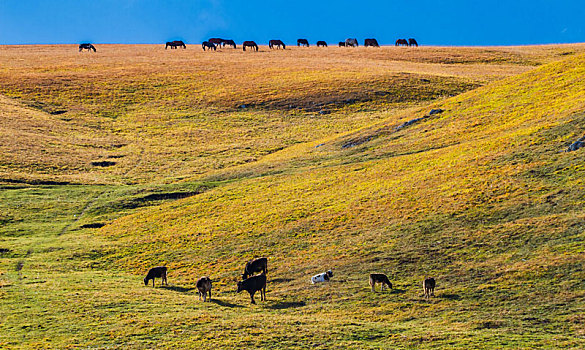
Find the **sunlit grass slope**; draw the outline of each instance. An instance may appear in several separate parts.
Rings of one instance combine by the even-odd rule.
[[[559,153],[585,130],[585,57],[579,56],[511,78],[440,103],[445,112],[399,131],[383,124],[346,137],[326,141],[324,146],[306,152],[323,152],[323,162],[300,161],[283,173],[244,180],[190,198],[125,217],[103,228],[100,233],[117,242],[116,253],[108,255],[110,260],[140,273],[145,265],[168,264],[178,280],[191,284],[200,274],[211,274],[221,287],[231,289],[243,261],[254,256],[268,255],[271,264],[270,277],[278,282],[270,284],[273,298],[295,297],[312,304],[324,299],[336,306],[318,312],[328,323],[340,309],[359,310],[359,320],[371,319],[372,302],[362,300],[368,272],[378,270],[387,272],[403,292],[390,298],[386,316],[374,317],[390,329],[406,327],[431,312],[437,317],[430,332],[438,336],[439,345],[464,339],[479,329],[488,328],[487,334],[497,333],[503,338],[526,335],[515,340],[522,344],[542,344],[549,336],[582,345],[583,324],[574,317],[583,310],[584,253],[583,248],[583,170],[580,153]],[[425,275],[434,275],[439,281],[438,297],[432,308],[418,307],[418,284]],[[310,274],[332,266],[343,283],[316,289],[306,283]],[[345,139],[373,135],[372,140],[343,150]],[[403,307],[410,310],[407,317],[399,312]],[[315,310],[299,308],[298,314]]]
[[[0,47],[0,229],[0,348],[105,348],[116,349],[187,348],[234,348],[378,349],[413,348],[585,348],[584,228],[582,151],[561,153],[571,142],[585,134],[585,45],[486,48],[337,48],[247,52],[228,50],[210,53],[190,45],[187,50],[168,50],[152,45],[98,45],[98,53],[79,53],[73,45]],[[245,261],[261,254],[269,258],[268,300],[252,307],[247,296],[234,291]],[[169,266],[169,287],[146,287],[141,283],[146,268],[161,264]],[[387,273],[394,286],[393,292],[371,294],[367,281],[370,271]],[[214,280],[213,303],[198,302],[194,282],[204,274]],[[427,302],[422,297],[421,280],[429,274],[437,279],[436,297]],[[332,267],[335,273],[331,283],[311,286],[309,277]],[[400,124],[426,115],[433,107],[444,111],[397,130]]]
[[[165,50],[159,45],[100,45],[96,53],[79,53],[74,45],[0,47],[0,93],[14,99],[24,107],[44,112],[45,127],[47,133],[70,130],[78,137],[89,135],[101,141],[73,142],[81,145],[86,158],[80,159],[77,152],[69,152],[76,160],[76,170],[71,165],[61,173],[70,174],[78,169],[98,175],[94,182],[134,183],[152,181],[170,181],[256,161],[273,152],[292,145],[355,130],[379,121],[397,110],[452,96],[498,79],[523,72],[543,63],[583,51],[585,46],[573,45],[496,48],[356,48],[294,48],[284,51],[271,51],[263,46],[258,54],[225,48],[217,52],[204,52],[197,45],[189,45],[188,50]],[[2,168],[2,178],[21,177],[33,178],[56,177],[60,174],[43,166],[36,167],[34,159],[45,156],[38,149],[25,147],[26,139],[15,138],[8,140],[30,154],[21,158],[15,169]],[[115,162],[112,166],[95,169],[91,162]]]

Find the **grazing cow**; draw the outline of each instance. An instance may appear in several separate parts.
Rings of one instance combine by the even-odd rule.
[[[338,46],[341,47],[345,47],[346,45],[344,41],[342,41],[338,43]]]
[[[333,278],[333,274],[332,270],[328,270],[327,272],[321,273],[314,276],[311,279],[312,284],[329,281],[332,276]]]
[[[345,40],[345,46],[348,47],[357,47],[359,46],[358,42],[356,38],[349,38]]]
[[[380,282],[381,286],[381,291],[384,291],[384,287],[386,286],[390,289],[392,289],[392,285],[388,278],[385,274],[377,273],[371,273],[369,279],[369,283],[373,292],[375,292],[375,284]]]
[[[436,283],[434,278],[430,277],[427,277],[423,282],[424,297],[428,299],[430,296],[434,296],[434,291]]]
[[[209,294],[209,298],[211,302],[211,295],[212,283],[210,278],[206,276],[205,277],[201,277],[197,282],[196,286],[198,290],[199,294],[199,299],[200,301],[202,296],[205,303],[207,293]]]
[[[237,293],[242,292],[240,291],[245,290],[249,292],[251,299],[251,303],[255,305],[254,295],[257,291],[261,291],[261,301],[265,301],[266,295],[266,274],[261,274],[259,275],[253,276],[237,283]]]
[[[153,288],[155,285],[155,278],[161,278],[161,285],[166,284],[164,285],[168,285],[167,278],[167,267],[163,266],[160,266],[152,268],[148,271],[146,278],[145,276],[144,280],[144,285],[148,285],[149,280],[153,280]]]
[[[224,41],[224,39],[218,38],[210,38],[208,41],[208,42],[213,44],[217,46],[221,45]]]
[[[83,43],[79,45],[79,52],[80,52],[85,49],[89,51],[94,50],[92,51],[96,52],[96,50],[95,46],[90,43]]]
[[[223,40],[222,43],[222,47],[225,47],[227,44],[227,46],[231,46],[235,49],[237,48],[235,43],[234,40],[229,39],[227,40]]]
[[[326,42],[324,41],[317,41],[316,46],[319,47],[326,47],[328,46]]]
[[[205,52],[206,48],[210,49],[209,50],[209,51],[214,50],[215,52],[217,48],[215,44],[207,41],[205,41],[202,43],[202,47]]]
[[[243,279],[245,279],[257,272],[261,272],[264,274],[268,273],[267,272],[267,258],[263,257],[262,258],[258,258],[254,260],[247,262],[245,266],[244,272],[242,276]]]
[[[408,46],[408,41],[405,39],[398,39],[397,41],[396,39],[395,46]]]
[[[371,46],[374,47],[379,47],[379,45],[376,39],[374,38],[370,38],[372,39],[365,39],[364,44],[365,47]]]
[[[246,51],[246,47],[251,47],[252,49],[253,50],[258,51],[258,45],[253,41],[244,41],[243,44],[243,51]]]
[[[186,49],[186,46],[184,42],[179,40],[179,41],[166,42],[165,50],[166,49],[170,46],[172,50],[173,49],[177,49],[179,47],[183,47],[181,48]]]
[[[418,47],[418,45],[417,41],[413,38],[409,38],[408,41],[408,45],[410,46],[414,46]]]
[[[305,47],[309,47],[310,46],[308,40],[306,39],[297,39],[297,46],[301,46],[301,45]]]
[[[284,43],[280,40],[270,40],[269,43],[269,48],[272,49],[276,47],[278,49],[280,49],[282,46],[282,49],[286,49],[286,47]]]

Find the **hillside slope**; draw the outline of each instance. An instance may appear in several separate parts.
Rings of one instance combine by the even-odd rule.
[[[79,53],[75,46],[0,46],[0,94],[0,101],[0,349],[105,348],[119,349],[182,348],[352,349],[441,348],[585,348],[583,150],[565,154],[566,147],[585,133],[585,44],[518,47],[468,48],[301,48],[253,53],[227,49],[213,53],[197,50],[168,50],[156,45],[100,45],[97,54]],[[260,254],[269,257],[267,301],[251,306],[248,295],[234,293],[245,261]],[[169,286],[152,288],[141,281],[147,268],[161,264],[169,266]],[[391,292],[371,293],[367,275],[374,271],[388,274],[393,285]],[[212,303],[198,302],[194,281],[206,274],[214,280]],[[422,298],[421,280],[430,274],[438,280],[435,298]],[[332,267],[334,274],[330,284],[310,285],[309,277]],[[425,117],[433,107],[444,112]]]
[[[16,101],[0,96],[0,108],[2,120],[0,124],[0,182],[49,183],[75,182],[92,183],[100,181],[99,171],[90,165],[92,161],[99,161],[108,149],[115,149],[118,141],[113,137],[99,133],[87,127],[72,126],[54,115],[25,106]]]
[[[107,259],[139,273],[145,264],[167,264],[180,281],[191,284],[200,274],[211,274],[221,290],[231,289],[245,260],[259,255],[269,256],[272,298],[294,297],[310,303],[331,302],[331,309],[301,308],[296,311],[330,320],[344,310],[360,321],[368,319],[377,306],[388,310],[376,319],[379,326],[388,330],[407,327],[413,332],[412,323],[422,322],[433,326],[431,333],[441,345],[454,340],[461,345],[481,330],[488,338],[498,334],[496,344],[550,345],[551,338],[582,346],[585,329],[577,313],[583,311],[584,281],[583,182],[582,152],[560,153],[585,131],[585,56],[578,56],[500,81],[436,105],[447,111],[397,131],[384,123],[345,136],[309,144],[304,150],[282,151],[266,159],[266,170],[280,165],[279,174],[262,173],[265,168],[247,169],[244,176],[252,176],[187,199],[157,207],[117,220],[99,232],[115,243],[115,250]],[[385,307],[361,301],[368,272],[376,270],[387,272],[400,290]],[[305,282],[310,274],[332,266],[342,284],[316,290]],[[438,278],[438,298],[429,305],[418,298],[419,283],[426,274]],[[343,147],[350,140],[367,140],[352,147]],[[422,321],[431,309],[438,319]],[[403,119],[421,116],[422,110]]]

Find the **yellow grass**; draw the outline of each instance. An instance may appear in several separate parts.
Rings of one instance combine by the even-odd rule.
[[[298,49],[270,52],[264,47],[257,53],[226,50],[211,54],[191,45],[187,50],[164,51],[160,46],[99,45],[97,53],[77,53],[75,46],[0,47],[0,104],[5,119],[0,127],[2,179],[0,248],[11,247],[0,258],[0,344],[9,348],[109,347],[114,348],[402,348],[580,348],[584,346],[583,217],[581,152],[560,153],[585,131],[585,58],[582,45],[488,48]],[[234,292],[245,261],[256,256],[269,257],[268,301],[251,306],[246,296]],[[154,288],[141,286],[144,270],[158,264],[169,266],[169,288]],[[386,272],[394,285],[393,292],[372,294],[367,283],[369,272]],[[192,287],[202,274],[214,280],[213,303],[199,303]],[[421,279],[430,274],[438,280],[435,299],[422,299]],[[309,276],[333,267],[332,282],[312,287]],[[46,180],[70,181],[76,185],[33,186],[13,183]],[[446,110],[397,131],[399,124],[425,115],[432,107]],[[91,166],[91,161],[115,161],[110,167]],[[81,227],[92,222],[106,225],[98,230]]]

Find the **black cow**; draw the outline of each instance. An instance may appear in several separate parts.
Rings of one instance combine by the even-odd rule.
[[[207,47],[210,51],[212,50],[216,51],[216,47],[217,48],[215,44],[207,41],[205,41],[202,43],[202,47],[204,51],[205,51]]]
[[[89,43],[84,43],[79,45],[79,52],[80,52],[85,49],[89,51],[94,50],[92,51],[96,52],[96,50],[95,46]]]
[[[306,39],[297,39],[297,46],[301,46],[301,45],[305,47],[309,47],[310,46],[308,40]]]
[[[379,47],[379,45],[376,39],[372,38],[370,39],[365,39],[364,46],[366,47],[370,46],[375,47]]]
[[[153,288],[155,285],[155,278],[161,278],[161,285],[165,284],[168,285],[167,278],[167,267],[163,266],[160,266],[152,268],[148,271],[146,278],[145,276],[144,280],[144,284],[148,286],[148,281],[151,280],[153,281]]]
[[[201,278],[197,281],[196,286],[198,290],[199,295],[199,299],[200,301],[202,296],[203,298],[204,303],[205,302],[207,293],[209,294],[209,298],[211,302],[211,296],[212,282],[210,278],[206,276]]]
[[[263,257],[262,258],[258,258],[254,260],[247,262],[242,276],[244,280],[245,279],[257,272],[261,272],[265,274],[267,273],[267,258]]]
[[[243,44],[243,51],[246,51],[246,47],[251,47],[252,49],[253,50],[258,51],[258,45],[253,41],[244,41]]]
[[[222,43],[222,47],[225,47],[227,44],[227,46],[231,46],[235,49],[237,48],[235,43],[234,40],[228,39],[227,40],[223,40]]]
[[[165,50],[166,49],[167,49],[170,45],[171,49],[176,49],[179,47],[183,47],[181,48],[186,49],[186,46],[184,42],[182,41],[174,41],[170,42],[166,42]]]
[[[405,39],[397,39],[395,43],[395,46],[408,46],[408,41]]]
[[[276,47],[278,49],[280,49],[282,46],[282,49],[286,49],[286,47],[284,43],[280,40],[270,40],[269,43],[269,48],[272,49]]]
[[[357,47],[359,46],[358,42],[356,38],[349,38],[345,40],[345,46],[348,47]]]
[[[319,47],[326,47],[328,46],[326,42],[324,41],[317,41],[316,46]]]
[[[213,44],[217,46],[221,45],[224,41],[224,39],[218,38],[210,38],[208,41],[208,42]]]
[[[249,292],[251,299],[251,303],[255,305],[254,295],[257,291],[261,291],[261,301],[265,301],[266,295],[265,297],[266,291],[266,274],[259,274],[261,275],[253,276],[237,283],[237,293],[242,292],[240,291],[245,290]]]

